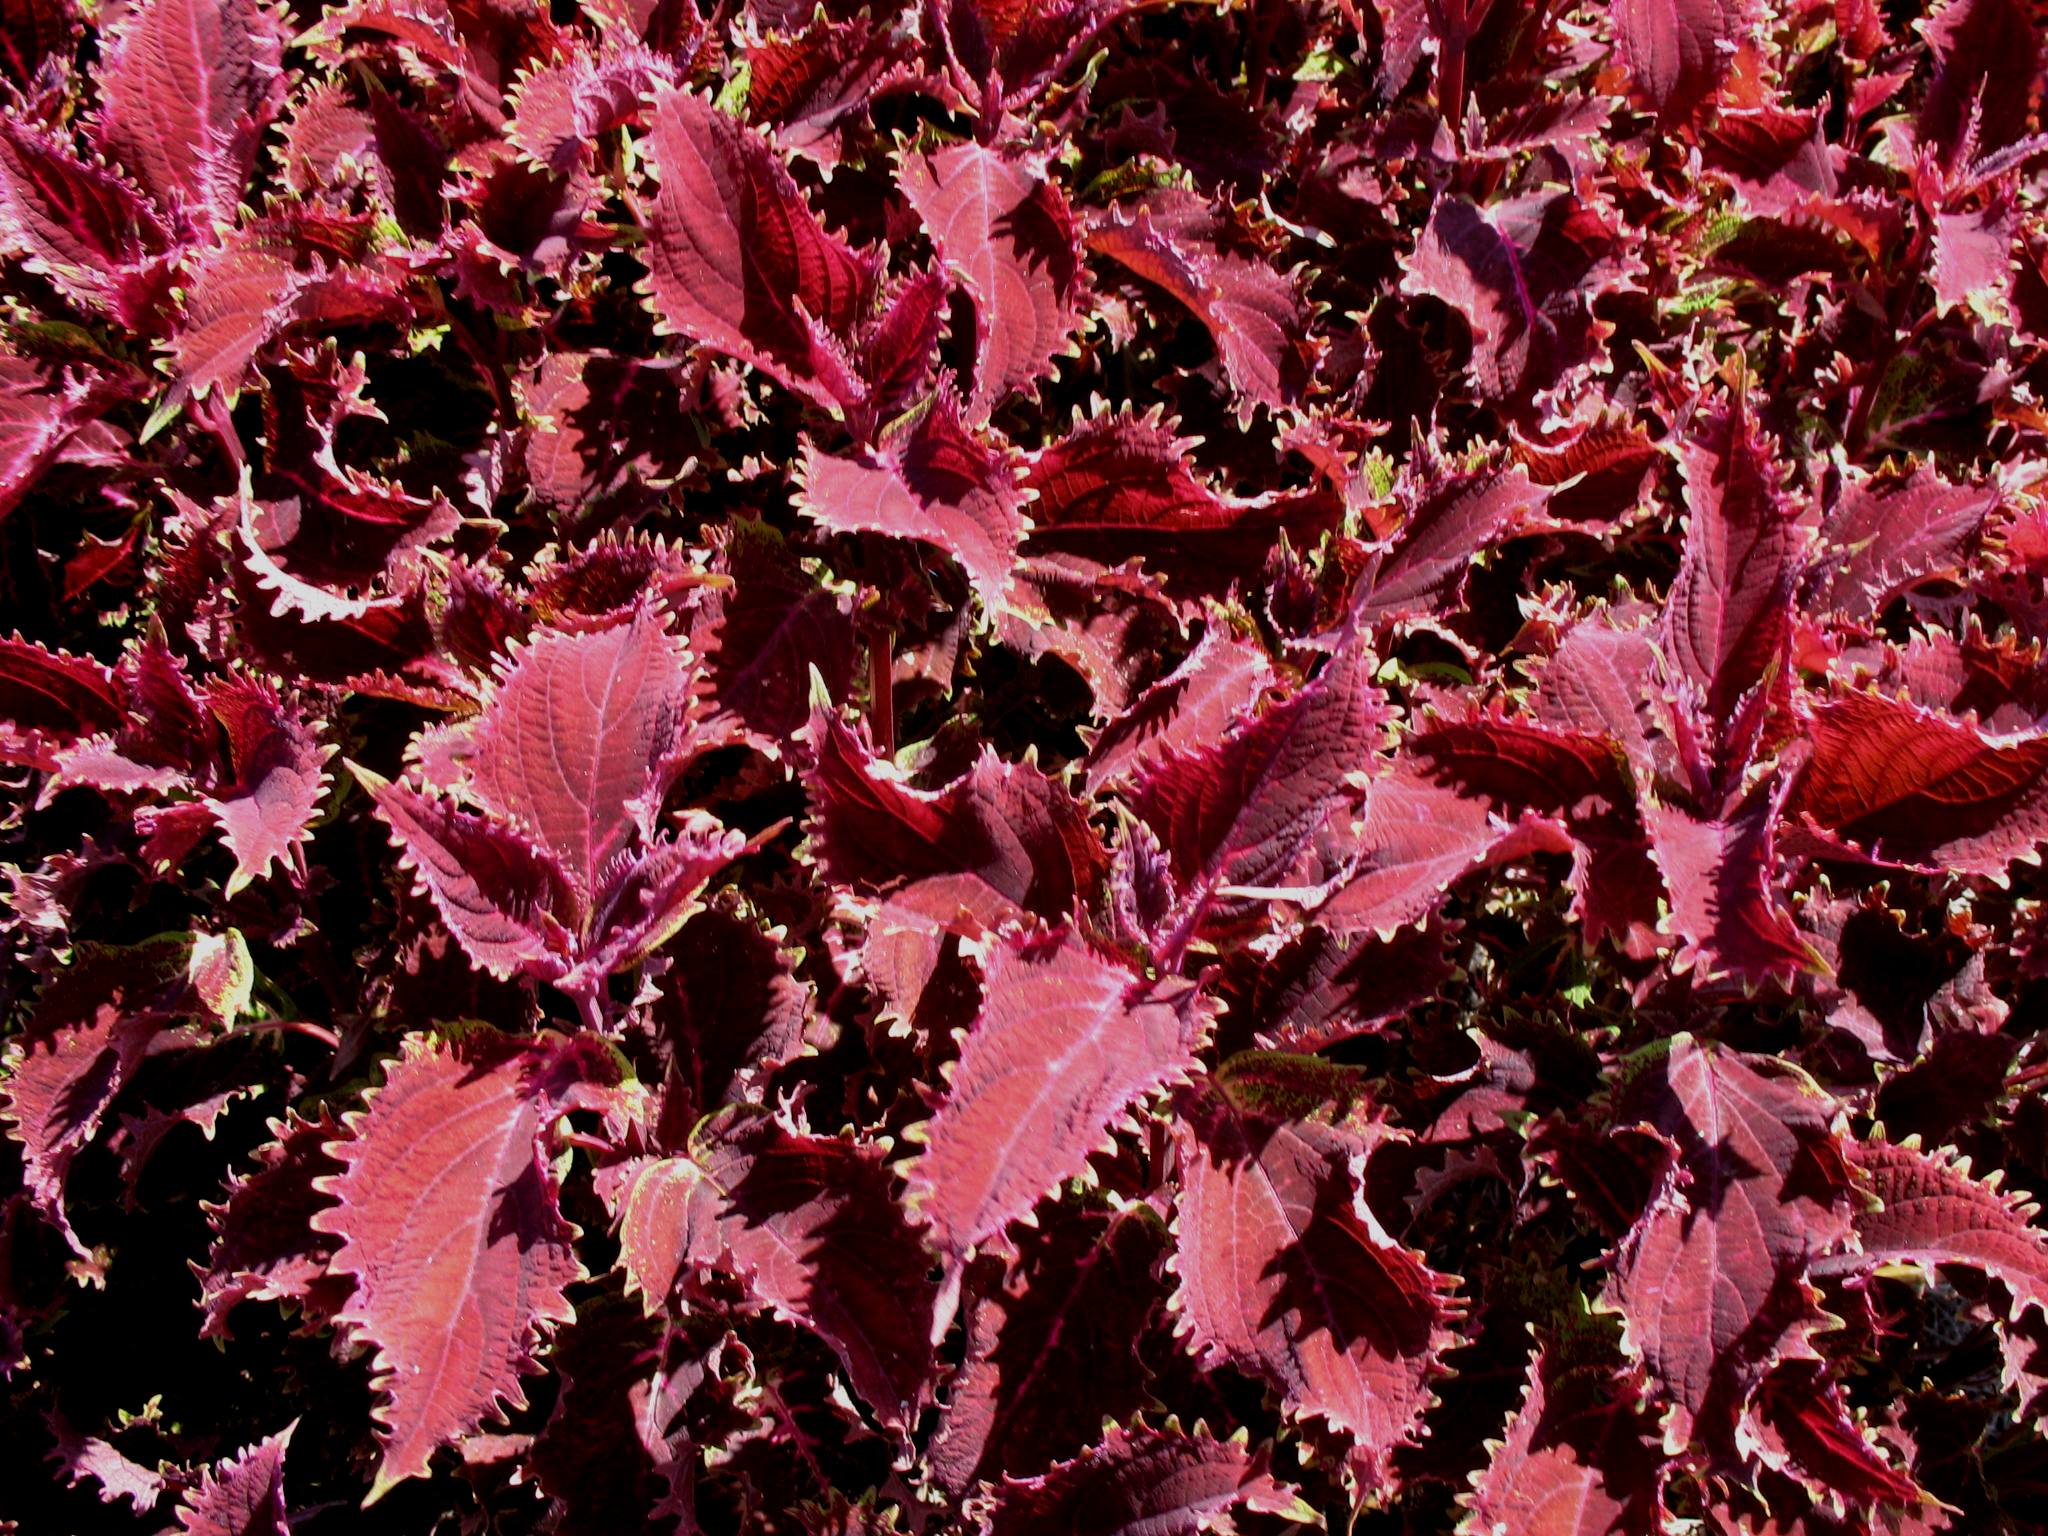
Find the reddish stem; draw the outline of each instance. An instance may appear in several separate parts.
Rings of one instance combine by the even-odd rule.
[[[868,644],[870,726],[877,752],[884,757],[893,757],[895,750],[895,724],[893,714],[893,630],[884,630],[871,634]]]

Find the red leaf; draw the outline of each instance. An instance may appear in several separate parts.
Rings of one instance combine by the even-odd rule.
[[[1893,1467],[1868,1440],[1842,1398],[1839,1387],[1818,1360],[1792,1360],[1781,1364],[1763,1380],[1749,1409],[1746,1428],[1757,1444],[1759,1458],[1767,1465],[1797,1478],[1816,1498],[1865,1507],[1876,1503],[1912,1507],[1928,1501],[1912,1477]]]
[[[245,196],[262,133],[283,98],[283,29],[277,16],[257,0],[139,0],[124,15],[96,76],[103,108],[91,127],[97,146],[132,172],[161,207],[181,213],[201,233],[214,221],[230,224]]]
[[[1502,1442],[1469,1495],[1474,1531],[1496,1536],[1657,1536],[1666,1529],[1661,1497],[1666,1473],[1662,1452],[1641,1410],[1638,1387],[1624,1375],[1595,1367],[1564,1368],[1556,1363],[1556,1346],[1544,1345],[1531,1359],[1525,1394]]]
[[[1555,387],[1569,374],[1595,361],[1607,327],[1593,316],[1591,301],[1599,292],[1620,282],[1630,269],[1617,234],[1600,213],[1567,191],[1526,195],[1482,208],[1456,195],[1439,197],[1402,279],[1403,292],[1435,296],[1465,318],[1473,335],[1470,375],[1481,398],[1512,402]]]
[[[55,749],[87,736],[112,731],[122,723],[121,695],[112,672],[95,660],[49,649],[18,638],[0,637],[0,760],[46,769],[56,766]]]
[[[1283,889],[1300,883],[1302,859],[1333,814],[1353,795],[1352,781],[1373,771],[1391,713],[1384,694],[1368,681],[1373,660],[1361,642],[1349,640],[1318,677],[1205,751],[1164,755],[1143,776],[1130,798],[1131,809],[1152,828],[1166,852],[1190,923],[1235,921],[1247,910],[1232,888]]]
[[[1240,1441],[1217,1441],[1199,1430],[1191,1437],[1171,1428],[1165,1432],[1111,1426],[1101,1444],[1038,1477],[1023,1480],[1005,1479],[996,1492],[993,1509],[981,1527],[981,1536],[1030,1536],[1055,1530],[1074,1536],[1194,1536],[1224,1528],[1229,1512],[1241,1508],[1300,1521],[1313,1517],[1294,1489],[1270,1476],[1268,1452],[1250,1453]]]
[[[1225,222],[1197,194],[1176,189],[1155,194],[1142,203],[1117,207],[1091,221],[1086,234],[1088,248],[1163,289],[1209,329],[1241,417],[1259,403],[1274,411],[1302,404],[1314,369],[1316,350],[1309,334],[1307,312],[1292,282],[1263,261],[1230,248]]]
[[[649,144],[660,187],[650,218],[647,254],[650,296],[660,325],[757,368],[828,408],[839,403],[832,383],[820,373],[811,321],[838,337],[848,337],[871,299],[876,265],[824,230],[775,150],[762,138],[696,94],[658,85]]]
[[[1062,1181],[1080,1174],[1093,1154],[1144,1096],[1192,1073],[1207,1018],[1192,986],[1175,978],[1147,985],[1122,966],[1099,957],[1071,930],[1044,938],[1002,941],[985,968],[982,1011],[964,1045],[943,1103],[919,1132],[923,1150],[908,1166],[909,1198],[931,1230],[931,1243],[956,1271],[973,1247],[999,1234]]]
[[[1791,598],[1801,570],[1805,540],[1796,520],[1798,507],[1784,490],[1774,441],[1756,428],[1747,400],[1739,394],[1709,414],[1702,429],[1680,452],[1686,483],[1687,518],[1684,552],[1669,594],[1662,637],[1666,655],[1677,678],[1694,690],[1716,740],[1736,717],[1740,703],[1768,678],[1782,677],[1791,630]]]
[[[1093,890],[1108,862],[1099,841],[1070,794],[1030,764],[1009,765],[986,751],[969,771],[937,792],[912,789],[887,765],[873,759],[859,738],[833,715],[817,711],[808,730],[814,762],[805,778],[812,805],[809,826],[819,871],[832,882],[876,891],[899,881],[970,874],[1004,898],[1056,922],[1070,914],[1077,899]]]
[[[926,228],[942,262],[973,298],[976,319],[974,385],[967,403],[968,416],[979,421],[1015,390],[1027,388],[1052,372],[1053,360],[1081,321],[1077,306],[1082,289],[1080,244],[1073,216],[1059,185],[1047,178],[1043,162],[992,150],[970,140],[927,155],[907,155],[899,175],[899,188]]]
[[[134,272],[167,247],[170,236],[142,191],[109,169],[80,159],[67,143],[10,115],[0,115],[0,234],[8,247],[24,256],[30,269],[44,273],[68,296],[84,304],[112,311],[120,323],[138,328],[149,317],[131,300],[147,297],[148,286]]]
[[[918,420],[879,448],[853,457],[828,456],[809,443],[805,444],[798,507],[823,527],[838,532],[875,533],[932,544],[960,562],[990,615],[1002,612],[1023,524],[1021,488],[1008,453],[962,424],[957,396],[944,386]]]
[[[289,1536],[284,1483],[285,1456],[296,1424],[201,1472],[198,1483],[184,1493],[178,1513],[181,1529],[189,1536]]]
[[[1660,1191],[1620,1246],[1608,1295],[1626,1322],[1631,1349],[1645,1361],[1656,1389],[1675,1407],[1671,1433],[1687,1437],[1703,1419],[1713,1432],[1731,1426],[1748,1390],[1794,1333],[1820,1316],[1808,1298],[1807,1265],[1840,1247],[1850,1235],[1854,1200],[1849,1169],[1829,1123],[1832,1105],[1802,1075],[1767,1058],[1750,1058],[1682,1036],[1641,1056],[1614,1103],[1616,1125],[1645,1124],[1676,1142],[1684,1180]]]
[[[1638,94],[1667,126],[1691,120],[1706,101],[1718,92],[1729,71],[1732,50],[1751,22],[1742,0],[1622,0],[1614,12],[1619,53]]]
[[[564,1042],[518,1040],[480,1027],[445,1042],[411,1035],[365,1112],[349,1117],[350,1136],[327,1147],[346,1169],[323,1182],[337,1204],[313,1216],[312,1227],[343,1239],[330,1268],[353,1279],[355,1291],[339,1319],[374,1349],[373,1378],[384,1400],[378,1411],[382,1457],[367,1503],[407,1478],[428,1475],[432,1451],[509,1407],[525,1405],[520,1378],[537,1370],[536,1349],[553,1327],[573,1317],[564,1289],[584,1275],[572,1245],[578,1231],[561,1215],[545,1132],[585,1085],[615,1082],[621,1067],[611,1048],[595,1038]]]
[[[1280,1057],[1261,1063],[1262,1071],[1288,1067],[1278,1095],[1254,1074],[1238,1086],[1227,1063],[1219,1090],[1184,1099],[1176,1132],[1182,1163],[1173,1269],[1180,1281],[1173,1305],[1190,1345],[1206,1368],[1229,1364],[1267,1382],[1279,1392],[1284,1412],[1322,1421],[1350,1442],[1352,1464],[1367,1487],[1384,1486],[1396,1448],[1417,1438],[1444,1350],[1453,1343],[1451,1282],[1383,1232],[1360,1196],[1362,1161],[1381,1133],[1285,1114],[1333,1068],[1316,1057]]]
[[[209,686],[205,701],[226,734],[233,777],[204,800],[237,864],[227,884],[228,895],[268,874],[273,863],[286,862],[297,872],[305,871],[304,848],[328,780],[321,766],[333,749],[318,746],[298,709],[285,704],[270,685],[255,678],[235,677]]]
[[[1854,1223],[1860,1254],[1853,1262],[1859,1267],[1955,1264],[1979,1269],[1997,1278],[2012,1292],[2017,1308],[2036,1307],[2048,1314],[2048,1234],[2038,1224],[2036,1207],[2000,1189],[1995,1181],[1973,1178],[1965,1160],[1884,1142],[1857,1142],[1849,1147],[1850,1160],[1869,1180],[1870,1193],[1879,1204],[1858,1211]]]
[[[1372,626],[1399,619],[1446,617],[1460,603],[1468,573],[1479,555],[1545,507],[1549,493],[1530,482],[1525,471],[1517,465],[1505,472],[1485,471],[1431,475],[1423,485],[1404,485],[1405,518],[1395,535],[1373,550],[1353,592],[1352,613],[1362,625]]]
[[[599,53],[577,48],[522,76],[512,94],[512,115],[505,138],[524,155],[549,171],[565,175],[580,170],[599,136],[636,119],[643,101],[657,85],[673,85],[674,71],[669,62],[641,45],[629,43],[606,45]]]
[[[257,1151],[255,1168],[231,1180],[225,1201],[205,1207],[215,1234],[205,1265],[191,1266],[200,1283],[201,1337],[226,1338],[231,1310],[242,1300],[284,1301],[302,1305],[310,1320],[327,1321],[346,1299],[349,1282],[329,1275],[329,1261],[339,1243],[311,1226],[312,1216],[333,1203],[316,1184],[342,1171],[342,1165],[327,1153],[326,1144],[341,1133],[341,1126],[324,1110],[312,1120],[291,1112],[285,1120],[270,1122],[275,1139]]]
[[[1154,1272],[1166,1245],[1164,1223],[1143,1203],[1115,1212],[1058,1210],[1042,1229],[1023,1235],[1014,1266],[991,1258],[978,1261],[971,1274],[987,1281],[966,1312],[966,1353],[928,1453],[935,1480],[956,1498],[984,1478],[1041,1472],[1054,1461],[1087,1448],[1106,1420],[1122,1422],[1145,1405],[1147,1376],[1137,1349],[1164,1297]]]
[[[2030,736],[2008,745],[1994,745],[1977,727],[1914,705],[1873,694],[1851,694],[1816,707],[1811,722],[1812,756],[1786,804],[1789,817],[1807,818],[1873,859],[1960,873],[1997,874],[2048,836],[2048,737]]]
[[[522,649],[494,687],[481,717],[436,746],[465,771],[464,787],[485,810],[538,839],[586,897],[595,898],[606,866],[639,834],[651,832],[658,801],[691,730],[697,682],[686,645],[666,632],[659,612],[643,604],[621,625],[573,634],[543,633]]]
[[[2040,41],[2026,8],[2015,0],[1951,0],[1919,25],[1936,64],[1915,125],[1916,139],[1943,164],[1964,165],[2011,145],[2024,134],[2041,71]]]
[[[552,981],[567,973],[573,936],[578,927],[578,898],[556,860],[521,831],[466,812],[351,764],[351,771],[363,785],[443,921],[473,963],[501,980],[522,974]]]
[[[1251,710],[1276,677],[1263,649],[1240,637],[1220,622],[1212,622],[1198,645],[1172,674],[1156,683],[1091,738],[1087,766],[1088,787],[1096,791],[1139,774],[1165,757],[1194,749],[1221,736],[1230,724]]]
[[[1431,1000],[1452,974],[1444,928],[1433,924],[1407,929],[1384,941],[1368,934],[1342,938],[1312,924],[1270,958],[1247,951],[1234,959],[1219,988],[1229,1007],[1223,1027],[1229,1046],[1258,1046],[1301,1052],[1319,1051],[1345,1040],[1374,1033]]]
[[[1820,552],[1803,582],[1802,605],[1811,610],[1832,610],[1851,620],[1875,617],[1895,593],[1930,577],[1951,574],[1960,568],[1985,521],[2001,500],[1996,485],[1954,485],[1925,465],[1908,477],[1881,481],[1858,475],[1848,483],[1821,527]]]
[[[900,89],[915,79],[908,40],[892,27],[878,24],[864,11],[846,19],[811,15],[802,31],[750,39],[745,53],[749,76],[747,110],[751,120],[774,128],[779,145],[829,166],[839,159],[835,136],[843,123],[853,129],[872,105],[892,88]]]
[[[740,1278],[758,1302],[820,1335],[845,1364],[849,1383],[885,1425],[900,1431],[913,1422],[930,1386],[934,1296],[924,1252],[893,1195],[883,1149],[840,1138],[795,1135],[764,1115],[737,1111],[706,1124],[693,1135],[690,1156],[650,1164],[636,1172],[620,1199],[623,1261],[652,1304],[662,1300],[682,1274],[715,1266]]]
[[[1226,497],[1195,473],[1188,443],[1154,417],[1100,416],[1031,456],[1025,480],[1031,491],[1029,549],[1076,554],[1113,566],[1135,558],[1179,589],[1216,595],[1250,583],[1284,533],[1295,549],[1310,549],[1342,518],[1342,500],[1325,489],[1302,492],[1277,491],[1250,498]]]
[[[1766,785],[1716,819],[1704,819],[1683,808],[1652,804],[1645,808],[1651,849],[1671,901],[1671,926],[1682,936],[1681,961],[1699,966],[1704,979],[1732,974],[1751,986],[1803,972],[1825,974],[1827,967],[1778,898],[1774,835],[1784,788]]]
[[[808,667],[817,667],[832,701],[843,701],[850,689],[858,649],[845,598],[825,588],[805,572],[784,536],[760,520],[740,519],[731,524],[713,570],[732,579],[731,589],[709,593],[699,607],[691,632],[691,646],[706,657],[715,708],[735,715],[768,743],[780,744],[797,733],[810,716]]]
[[[7,1048],[3,1114],[21,1150],[25,1191],[82,1258],[86,1253],[72,1229],[64,1207],[66,1177],[76,1156],[94,1140],[109,1108],[158,1038],[184,1008],[190,939],[173,934],[133,947],[82,946],[70,967],[54,976],[38,996],[22,1036]]]

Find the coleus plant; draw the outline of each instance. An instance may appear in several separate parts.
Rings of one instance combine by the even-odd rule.
[[[2048,839],[2048,232],[2041,23],[2020,0],[1412,4],[595,0],[23,1],[0,10],[0,857],[7,947],[0,1136],[0,1524],[9,1529],[318,1535],[382,1518],[417,1531],[909,1533],[1415,1531],[1557,1536],[2040,1530],[2048,1360],[2048,1086],[2042,850]]]

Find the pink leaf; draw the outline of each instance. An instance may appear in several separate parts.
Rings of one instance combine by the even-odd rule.
[[[658,610],[641,605],[624,624],[575,634],[543,633],[520,652],[494,688],[484,712],[452,750],[467,770],[467,789],[487,811],[536,837],[586,896],[595,897],[603,867],[652,822],[657,798],[691,727],[696,679],[686,645],[666,632]]]
[[[1123,205],[1091,221],[1086,234],[1088,248],[1163,289],[1209,329],[1241,416],[1258,404],[1275,411],[1303,403],[1317,353],[1308,331],[1308,315],[1292,281],[1260,259],[1233,249],[1225,222],[1195,193],[1177,189],[1158,193],[1133,208]]]
[[[321,765],[332,750],[319,747],[298,709],[283,702],[273,687],[255,678],[239,677],[215,683],[207,690],[206,703],[226,734],[233,777],[203,801],[221,828],[223,840],[237,862],[227,886],[229,894],[268,874],[273,863],[284,862],[303,872],[304,849],[328,779]]]
[[[1313,1057],[1237,1058],[1246,1073],[1240,1085],[1227,1063],[1218,1089],[1184,1101],[1176,1136],[1183,1161],[1172,1267],[1180,1282],[1174,1305],[1191,1346],[1205,1366],[1234,1365],[1276,1388],[1285,1412],[1319,1420],[1350,1442],[1352,1464],[1368,1487],[1383,1485],[1396,1447],[1414,1440],[1452,1338],[1451,1282],[1383,1231],[1360,1197],[1363,1158],[1383,1132],[1358,1130],[1346,1123],[1342,1107],[1324,1114],[1309,1107],[1335,1069]],[[1285,1112],[1297,1107],[1322,1118],[1297,1118]]]
[[[2000,494],[1995,484],[1959,485],[1950,483],[1930,466],[1923,466],[1907,478],[1879,480],[1858,476],[1849,481],[1821,527],[1818,553],[1803,582],[1802,603],[1810,609],[1832,610],[1854,621],[1876,616],[1895,593],[1920,581],[1959,571],[1986,520],[1999,505]]]
[[[372,1503],[406,1478],[428,1475],[432,1451],[509,1407],[525,1405],[520,1378],[538,1369],[534,1351],[553,1327],[573,1317],[564,1290],[584,1274],[572,1245],[578,1230],[561,1216],[545,1133],[583,1084],[615,1082],[621,1066],[611,1048],[595,1038],[566,1042],[524,1041],[478,1028],[446,1042],[411,1035],[364,1113],[350,1118],[350,1136],[328,1146],[346,1170],[324,1182],[337,1204],[313,1217],[313,1227],[343,1239],[330,1267],[354,1280],[355,1291],[340,1319],[373,1348],[382,1458],[368,1498]]]
[[[1602,215],[1568,191],[1526,195],[1483,208],[1450,193],[1438,198],[1402,279],[1403,292],[1435,296],[1465,318],[1473,336],[1470,370],[1477,392],[1487,400],[1510,401],[1553,388],[1570,373],[1596,362],[1607,327],[1593,316],[1591,301],[1600,291],[1620,283],[1630,270],[1619,236]]]
[[[1675,1141],[1683,1182],[1668,1183],[1620,1244],[1608,1296],[1626,1321],[1630,1346],[1643,1359],[1660,1394],[1674,1405],[1673,1433],[1686,1437],[1704,1417],[1712,1428],[1731,1422],[1754,1381],[1796,1330],[1810,1326],[1819,1313],[1808,1297],[1807,1265],[1839,1248],[1850,1235],[1854,1202],[1849,1167],[1830,1125],[1831,1104],[1800,1073],[1766,1058],[1750,1058],[1682,1036],[1641,1056],[1615,1099],[1616,1125],[1643,1124]]]
[[[103,110],[90,127],[99,148],[130,170],[163,208],[179,211],[203,232],[210,222],[230,223],[245,195],[262,133],[283,98],[283,29],[277,16],[257,0],[141,0],[124,14],[97,74]]]
[[[1867,1177],[1877,1204],[1859,1211],[1855,1218],[1859,1266],[1956,1264],[1976,1268],[1997,1278],[2011,1291],[2018,1309],[2033,1307],[2048,1313],[2048,1234],[2038,1225],[2036,1208],[1990,1182],[1973,1177],[1966,1162],[1951,1155],[1931,1154],[1912,1147],[1874,1141],[1852,1144],[1849,1158]]]
[[[1175,1428],[1159,1431],[1111,1426],[1102,1444],[1036,1478],[1004,1480],[996,1491],[993,1509],[981,1528],[981,1536],[1027,1536],[1056,1530],[1074,1536],[1192,1536],[1223,1529],[1231,1511],[1241,1508],[1298,1521],[1312,1515],[1293,1488],[1270,1476],[1268,1451],[1253,1453],[1237,1441],[1217,1441],[1199,1430],[1191,1437]]]
[[[351,764],[351,770],[367,791],[445,924],[474,964],[500,979],[522,974],[553,981],[569,970],[571,936],[579,926],[578,898],[556,860],[520,830],[468,813]]]
[[[810,321],[834,335],[847,338],[872,297],[874,265],[823,229],[777,154],[764,139],[696,94],[662,85],[655,90],[650,146],[660,189],[651,214],[647,252],[650,295],[661,326],[745,362],[828,407],[838,404],[834,390],[818,370]]]
[[[1732,50],[1750,21],[1742,0],[1622,0],[1613,13],[1620,55],[1638,94],[1667,125],[1691,120],[1703,104],[1718,91],[1729,70]]]
[[[316,1188],[318,1181],[341,1172],[343,1166],[326,1152],[326,1144],[341,1133],[341,1126],[325,1111],[312,1120],[294,1113],[270,1126],[276,1138],[257,1151],[255,1168],[231,1181],[225,1201],[205,1207],[215,1234],[205,1265],[191,1266],[200,1283],[201,1336],[226,1338],[231,1310],[242,1300],[285,1301],[302,1305],[310,1320],[330,1318],[346,1298],[349,1282],[329,1275],[329,1261],[338,1244],[332,1236],[311,1227],[312,1217],[333,1202]]]
[[[1063,191],[1047,177],[1044,164],[968,142],[904,159],[900,188],[930,234],[941,261],[973,298],[976,320],[974,385],[966,405],[971,418],[979,420],[1014,390],[1028,388],[1051,372],[1053,360],[1080,322],[1077,304],[1082,288],[1079,236]]]
[[[1283,534],[1297,550],[1312,548],[1342,517],[1341,499],[1323,489],[1301,492],[1276,491],[1245,499],[1221,494],[1194,470],[1189,443],[1153,417],[1100,416],[1032,455],[1025,480],[1031,491],[1029,549],[1080,555],[1113,566],[1135,558],[1180,589],[1218,595],[1251,582]]]
[[[1666,1473],[1660,1448],[1644,1420],[1635,1386],[1625,1376],[1588,1366],[1566,1371],[1555,1364],[1555,1346],[1544,1346],[1531,1358],[1527,1389],[1503,1441],[1476,1482],[1469,1501],[1475,1529],[1497,1536],[1654,1536],[1665,1529],[1661,1495]]]
[[[1262,648],[1240,637],[1219,622],[1212,622],[1202,639],[1177,670],[1145,691],[1128,709],[1107,724],[1091,739],[1087,770],[1090,788],[1097,790],[1139,774],[1161,759],[1217,739],[1240,716],[1249,712],[1276,677]]]
[[[1773,838],[1784,789],[1766,785],[1716,819],[1704,819],[1681,807],[1652,804],[1645,809],[1651,849],[1672,902],[1671,924],[1684,940],[1680,958],[1699,965],[1706,979],[1732,974],[1750,986],[1803,973],[1825,973],[1825,965],[1778,898]]]
[[[1167,853],[1185,905],[1197,917],[1213,908],[1218,923],[1244,916],[1243,898],[1231,897],[1230,887],[1281,888],[1297,884],[1301,860],[1327,822],[1353,793],[1352,780],[1372,773],[1391,714],[1385,695],[1368,681],[1373,660],[1362,643],[1351,639],[1313,681],[1204,751],[1165,755],[1141,778],[1131,798],[1132,809],[1152,828]]]
[[[982,1011],[967,1039],[944,1100],[921,1134],[924,1150],[908,1167],[910,1200],[931,1229],[931,1242],[952,1267],[960,1265],[974,1246],[999,1234],[1064,1179],[1073,1177],[1144,1096],[1191,1073],[1206,1021],[1193,987],[1176,979],[1147,985],[1124,967],[1094,954],[1076,932],[1064,931],[1042,939],[1002,942],[986,967]]]
[[[1166,1243],[1164,1224],[1142,1202],[1119,1211],[1061,1211],[1041,1229],[1020,1237],[1020,1256],[1013,1267],[993,1257],[977,1261],[972,1274],[987,1283],[966,1314],[966,1354],[928,1453],[939,1485],[958,1497],[983,1478],[1041,1472],[1052,1462],[1088,1447],[1105,1420],[1122,1421],[1145,1405],[1147,1376],[1137,1349],[1164,1297],[1154,1275]]]
[[[819,1334],[839,1355],[851,1384],[886,1426],[900,1430],[913,1421],[927,1391],[931,1374],[934,1292],[923,1251],[894,1197],[882,1149],[840,1138],[795,1135],[764,1115],[738,1111],[698,1127],[688,1157],[648,1164],[635,1172],[619,1199],[624,1262],[651,1303],[659,1304],[680,1277],[695,1270],[718,1268],[739,1277],[757,1301]]]
[[[1810,821],[1869,858],[1960,873],[1995,874],[2048,838],[2048,737],[2030,735],[2009,744],[1994,743],[1976,726],[1910,703],[1858,692],[1821,704],[1811,714],[1812,756],[1786,804],[1787,815]]]
[[[202,1471],[196,1485],[184,1493],[178,1514],[181,1527],[187,1536],[289,1536],[284,1483],[285,1458],[295,1424]]]
[[[1543,509],[1549,496],[1517,466],[1503,472],[1450,473],[1430,476],[1424,484],[1404,487],[1405,519],[1397,532],[1374,551],[1353,592],[1352,612],[1362,625],[1375,625],[1398,619],[1446,617],[1461,601],[1466,578],[1477,556]]]
[[[46,273],[63,292],[85,304],[111,310],[123,324],[139,327],[148,317],[127,301],[141,291],[123,278],[164,250],[170,239],[157,213],[139,189],[106,167],[81,160],[67,143],[10,115],[0,116],[0,234],[7,246],[23,255],[31,269]]]
[[[958,561],[990,614],[1002,612],[1023,524],[1022,494],[1013,462],[1003,448],[962,424],[957,396],[944,387],[916,422],[879,448],[853,457],[826,456],[812,444],[805,444],[798,506],[819,524],[832,531],[874,533],[932,544]]]
[[[966,773],[938,791],[916,790],[871,756],[860,739],[834,716],[817,711],[808,729],[814,762],[805,779],[812,803],[809,825],[818,867],[828,880],[874,891],[903,880],[946,875],[970,875],[1002,897],[1052,920],[1064,919],[1100,879],[1107,861],[1099,840],[1070,794],[1033,766],[1007,764],[985,752]]]

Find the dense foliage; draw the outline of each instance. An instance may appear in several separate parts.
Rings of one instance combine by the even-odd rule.
[[[0,6],[0,835],[8,1024],[0,1085],[0,1525],[25,1531],[771,1533],[1474,1531],[1504,1536],[2035,1531],[2048,1527],[2048,1232],[2021,1190],[2048,1186],[2042,847],[2048,840],[2048,233],[2038,24],[2023,1],[1481,0],[720,0],[305,0],[5,0]]]

